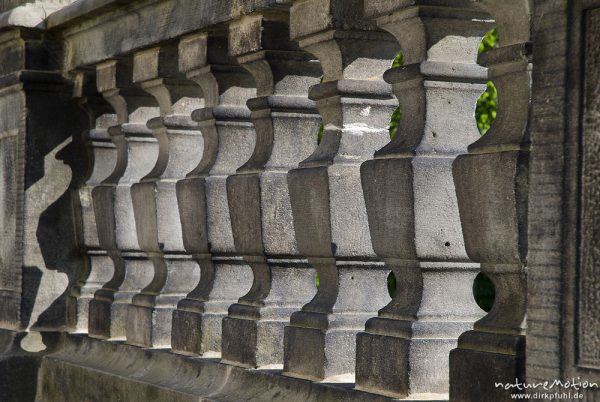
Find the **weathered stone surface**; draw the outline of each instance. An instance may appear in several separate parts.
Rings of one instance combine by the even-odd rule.
[[[383,4],[377,1],[366,1],[364,10],[373,16],[380,27],[394,34],[402,48],[404,65],[387,71],[384,78],[392,84],[400,103],[401,116],[396,136],[390,143],[375,153],[375,159],[362,164],[361,173],[374,250],[394,273],[397,282],[396,293],[391,303],[379,311],[379,316],[367,321],[366,332],[359,335],[357,354],[357,388],[402,397],[431,393],[444,394],[448,392],[449,371],[447,357],[461,332],[469,329],[480,313],[472,298],[471,285],[477,266],[470,262],[465,251],[454,188],[452,184],[452,164],[457,154],[465,151],[468,144],[477,139],[477,131],[472,118],[477,98],[484,88],[476,82],[485,78],[484,70],[476,65],[475,51],[479,40],[490,27],[484,15],[463,5],[432,7],[424,7],[419,2],[409,9],[401,2]],[[389,354],[397,355],[392,368],[387,361]],[[391,369],[388,376],[381,375],[385,369]]]
[[[72,86],[59,74],[43,70],[56,68],[51,60],[41,63],[46,44],[40,33],[35,31],[23,32],[14,28],[0,34],[0,49],[9,61],[2,63],[0,93],[0,188],[2,240],[0,247],[0,293],[6,297],[0,308],[0,322],[4,328],[45,330],[74,329],[76,320],[76,300],[72,291],[84,273],[81,269],[82,258],[78,246],[80,215],[76,208],[78,196],[75,190],[84,180],[89,162],[83,142],[77,137],[84,128],[85,122],[72,96]]]
[[[236,250],[252,268],[254,278],[251,290],[228,309],[229,313],[223,322],[223,360],[244,366],[258,367],[283,363],[283,331],[291,313],[309,300],[314,293],[314,271],[300,260],[294,234],[289,192],[286,179],[288,170],[297,167],[298,163],[311,154],[316,146],[316,135],[320,120],[314,103],[308,99],[308,86],[318,83],[321,70],[311,56],[301,51],[288,38],[287,14],[245,17],[231,24],[229,34],[229,51],[254,78],[258,97],[247,101],[256,133],[256,143],[252,156],[227,181],[228,202]]]
[[[112,264],[101,269],[111,273],[111,277],[95,294],[89,306],[89,335],[102,338],[124,339],[127,319],[127,306],[134,294],[150,283],[151,262],[142,260],[135,230],[135,221],[130,189],[132,185],[151,170],[158,153],[158,143],[150,136],[151,132],[144,123],[148,117],[156,114],[158,110],[152,109],[150,98],[134,88],[132,81],[132,66],[130,60],[108,61],[96,66],[96,84],[98,90],[112,107],[117,116],[117,124],[108,128],[108,132],[117,150],[117,162],[111,174],[92,191],[96,223],[100,248],[106,250]]]
[[[578,343],[578,360],[580,365],[588,367],[600,368],[600,358],[597,351],[598,342],[596,337],[600,330],[600,323],[597,318],[596,309],[596,304],[599,286],[596,281],[597,276],[597,253],[600,236],[598,230],[599,209],[596,197],[597,188],[600,183],[598,179],[599,162],[597,158],[597,153],[600,147],[597,130],[598,118],[596,113],[598,109],[597,88],[590,83],[600,75],[595,63],[600,59],[600,49],[589,41],[598,36],[598,30],[595,25],[600,17],[598,10],[593,10],[587,20],[586,40],[585,67],[586,71],[585,106],[583,121],[583,132],[582,180],[581,209],[582,213],[580,233],[581,239],[581,277],[580,282],[581,300],[579,304],[578,320],[579,324]]]
[[[54,354],[43,361],[39,376],[41,393],[47,402],[103,399],[109,389],[112,397],[130,401],[200,401],[208,399],[216,401],[350,401],[354,400],[380,402],[392,400],[386,397],[358,391],[334,384],[322,384],[288,378],[273,370],[248,370],[220,363],[208,358],[192,359],[163,351],[147,350],[128,345],[99,341],[84,337],[71,335],[66,339],[62,352]],[[136,377],[135,382],[127,379],[133,372]],[[69,389],[68,393],[63,392],[62,383]]]
[[[284,371],[286,375],[315,379],[354,373],[355,336],[370,315],[390,300],[386,289],[377,285],[384,284],[387,274],[375,257],[371,244],[360,178],[360,164],[385,143],[388,137],[387,126],[396,102],[391,97],[389,85],[382,81],[382,73],[390,64],[396,53],[396,47],[391,37],[382,32],[374,31],[375,25],[356,17],[363,9],[348,9],[340,13],[342,1],[313,2],[295,1],[291,10],[292,35],[302,48],[316,56],[320,60],[323,73],[323,83],[312,87],[308,96],[316,102],[324,124],[323,138],[314,153],[299,164],[299,168],[290,171],[288,178],[296,236],[299,250],[317,270],[320,281],[319,288],[314,298],[299,311],[294,313],[285,334]],[[312,30],[304,14],[312,4],[319,15],[316,29]],[[327,19],[332,22],[318,25]]]
[[[0,328],[0,362],[0,401],[106,400],[336,400],[445,399],[449,380],[452,401],[508,400],[516,392],[498,389],[496,382],[539,381],[572,378],[598,382],[596,291],[596,84],[599,0],[413,1],[389,0],[81,0],[54,13],[69,0],[5,0],[0,5]],[[499,92],[498,113],[491,130],[480,139],[474,138],[473,109],[482,81],[493,80]],[[494,309],[465,333],[479,315],[471,296],[472,279],[478,263],[497,288]],[[395,103],[381,76],[400,45],[405,65],[384,73],[402,106],[397,138],[387,141],[388,120]],[[499,29],[500,47],[479,57],[489,73],[475,63],[480,36],[492,17]],[[357,388],[385,396],[295,378],[350,382],[355,372]],[[390,270],[395,273],[398,291],[390,303],[384,283]],[[131,343],[175,349],[150,350],[103,339],[123,341],[128,326]],[[322,143],[314,151],[318,120],[315,103],[324,122]],[[56,332],[86,332],[99,339],[66,336],[60,343]],[[313,300],[297,311],[314,293],[314,268],[319,272],[319,289]],[[597,399],[597,390],[583,390],[584,399]],[[286,376],[278,371],[283,352]]]
[[[159,144],[159,150],[153,169],[130,188],[134,208],[135,224],[139,246],[144,251],[154,267],[154,274],[151,283],[134,296],[129,308],[126,335],[128,343],[149,347],[170,346],[172,315],[178,301],[193,289],[194,284],[199,281],[200,274],[198,264],[185,253],[180,222],[179,209],[174,207],[177,203],[176,182],[198,165],[202,154],[203,140],[196,123],[191,118],[192,111],[203,106],[202,92],[179,72],[177,48],[168,46],[153,48],[135,53],[133,61],[133,81],[143,90],[152,96],[160,112],[160,117],[148,120],[146,124]]]
[[[177,184],[178,201],[185,248],[199,264],[201,269],[201,279],[196,288],[181,301],[173,315],[172,348],[180,353],[191,354],[219,353],[221,349],[222,319],[227,313],[227,308],[251,288],[251,271],[238,257],[230,255],[235,252],[226,192],[226,178],[242,165],[251,154],[254,143],[254,131],[249,119],[251,114],[244,104],[246,99],[256,93],[250,76],[228,55],[226,38],[204,33],[183,38],[179,45],[179,69],[202,88],[206,107],[193,112],[193,117],[199,124],[204,140],[204,151],[199,165]]]
[[[284,0],[184,0],[174,0],[157,2],[151,1],[128,1],[127,12],[121,6],[121,0],[88,0],[75,3],[50,15],[47,21],[48,28],[62,31],[68,40],[71,53],[68,70],[97,63],[115,56],[129,53],[187,34],[218,26],[245,15],[280,7]],[[111,16],[98,25],[93,22],[98,12],[108,12]]]
[[[493,395],[499,399],[509,399],[508,393],[503,395],[495,383],[506,383],[524,379],[525,369],[524,364],[526,321],[526,306],[527,224],[529,145],[528,121],[530,101],[529,28],[530,2],[512,1],[501,5],[494,2],[483,2],[482,6],[498,21],[498,26],[505,29],[506,40],[500,38],[500,48],[489,51],[480,58],[480,62],[489,68],[489,79],[495,83],[499,93],[511,93],[511,98],[499,96],[498,115],[489,132],[469,147],[469,154],[459,156],[452,166],[467,253],[471,259],[481,263],[481,269],[495,285],[495,300],[491,312],[473,325],[475,330],[464,333],[459,339],[458,348],[452,352],[450,363],[452,378],[450,398],[459,401],[476,401],[482,393]],[[513,19],[516,10],[520,10],[525,15]],[[477,382],[466,379],[473,376],[479,378]]]
[[[90,155],[93,166],[89,170],[89,176],[79,188],[79,199],[78,208],[81,214],[81,227],[82,235],[79,240],[80,246],[87,254],[89,261],[89,268],[82,270],[78,282],[74,291],[78,293],[77,306],[77,332],[88,332],[89,304],[96,292],[112,277],[112,262],[107,254],[107,250],[101,250],[94,213],[93,198],[93,189],[109,176],[114,169],[117,161],[117,153],[108,133],[108,128],[117,123],[117,115],[110,113],[109,105],[96,90],[96,84],[94,75],[81,71],[74,74],[74,98],[78,100],[89,119],[90,130],[82,136],[82,140],[86,142],[91,149]]]

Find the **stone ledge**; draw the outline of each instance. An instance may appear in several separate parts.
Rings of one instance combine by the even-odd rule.
[[[103,396],[110,393],[112,400],[141,401],[283,401],[391,401],[395,399],[351,389],[353,384],[318,383],[282,376],[279,370],[249,370],[225,364],[210,358],[192,358],[172,353],[167,350],[145,349],[120,343],[95,340],[84,335],[65,335],[60,350],[43,358],[38,377],[38,397],[47,402],[60,401],[102,400]],[[426,400],[440,400],[431,395]]]
[[[68,70],[97,63],[114,57],[119,56],[191,33],[207,29],[225,29],[228,22],[243,15],[277,9],[289,9],[289,0],[105,0],[79,0],[49,16],[46,20],[46,28],[68,40],[71,57],[68,65],[63,67]]]
[[[46,19],[48,15],[63,7],[59,5],[37,4],[26,4],[1,13],[0,14],[0,31],[9,28],[31,28],[46,29]]]
[[[129,3],[133,3],[137,0],[77,0],[68,6],[61,9],[48,16],[47,23],[48,28],[54,28],[66,23],[72,23],[83,20],[88,18],[92,18],[99,13],[108,11],[127,4]]]

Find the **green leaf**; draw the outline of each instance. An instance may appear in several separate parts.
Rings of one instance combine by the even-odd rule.
[[[485,135],[490,128],[493,121],[496,117],[497,111],[497,98],[498,100],[497,89],[493,83],[494,82],[488,81],[486,85],[486,89],[477,102],[475,116],[478,128],[481,135]],[[498,47],[499,38],[497,29],[494,28],[484,36],[479,47],[479,54]]]

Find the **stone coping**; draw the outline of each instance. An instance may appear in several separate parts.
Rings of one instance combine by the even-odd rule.
[[[57,351],[44,357],[38,375],[38,392],[42,392],[43,401],[100,400],[109,389],[114,400],[140,401],[149,398],[153,400],[186,401],[334,401],[391,401],[396,399],[355,390],[352,383],[320,383],[283,376],[279,370],[246,369],[222,363],[218,359],[203,357],[189,357],[176,354],[164,349],[146,349],[118,342],[97,340],[81,334],[64,334]],[[421,399],[410,400],[447,401],[447,396],[433,395],[423,395]],[[69,397],[65,400],[64,389],[69,389]]]
[[[77,0],[65,7],[64,7],[48,16],[46,24],[47,28],[50,29],[55,28],[67,23],[72,23],[75,21],[89,18],[93,18],[97,14],[117,7],[136,2],[136,0]]]
[[[9,28],[29,28],[46,29],[46,20],[49,15],[59,9],[62,6],[58,5],[40,4],[28,3],[4,12],[0,13],[0,31]]]

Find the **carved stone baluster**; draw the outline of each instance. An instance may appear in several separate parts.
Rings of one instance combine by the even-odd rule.
[[[519,390],[496,387],[495,383],[525,382],[526,301],[527,231],[529,144],[528,122],[531,91],[530,2],[523,0],[498,1],[483,1],[482,5],[497,21],[500,47],[480,55],[480,63],[488,68],[489,76],[498,89],[498,108],[497,117],[490,129],[483,137],[468,147],[468,154],[459,156],[454,163],[453,171],[467,253],[473,260],[481,263],[481,271],[491,279],[495,288],[495,301],[491,311],[474,325],[474,330],[460,335],[458,346],[451,354],[450,399],[456,401],[479,401],[484,394],[489,400],[509,400]]]
[[[152,277],[152,267],[150,262],[144,259],[138,244],[131,193],[131,186],[151,170],[158,154],[158,144],[145,124],[148,118],[156,115],[159,111],[151,106],[151,99],[147,95],[133,87],[131,80],[132,74],[132,66],[127,60],[119,61],[112,60],[98,65],[96,71],[96,80],[98,90],[113,108],[117,115],[117,125],[109,127],[108,131],[117,151],[116,167],[108,177],[92,191],[98,237],[101,249],[106,250],[111,262],[110,266],[97,268],[112,272],[112,276],[95,295],[89,306],[89,335],[95,337],[117,339],[125,339],[125,328],[128,304],[137,292],[149,283]]]
[[[253,367],[282,364],[284,328],[292,312],[298,309],[314,295],[314,271],[300,258],[294,234],[292,215],[287,182],[287,172],[312,153],[316,147],[320,119],[314,103],[307,98],[309,86],[318,83],[321,72],[319,64],[308,54],[289,42],[288,13],[248,16],[230,24],[229,37],[230,52],[253,76],[257,87],[258,97],[247,101],[256,131],[256,146],[250,159],[227,180],[228,198],[236,250],[253,269],[254,278],[251,290],[229,309],[229,315],[223,321],[222,360],[239,365]]]
[[[105,268],[113,266],[107,251],[100,247],[94,212],[92,192],[94,188],[110,175],[116,164],[117,151],[108,133],[108,128],[117,124],[117,116],[109,110],[110,106],[103,99],[96,89],[95,77],[83,71],[78,71],[75,76],[74,83],[74,97],[79,100],[80,105],[89,118],[89,130],[84,136],[91,149],[92,161],[91,171],[84,185],[79,189],[80,211],[82,218],[82,244],[88,257],[88,268],[79,281],[77,305],[77,319],[76,332],[88,332],[89,304],[97,290],[111,278],[113,270]]]
[[[154,274],[151,283],[133,298],[129,308],[126,332],[128,343],[148,347],[168,347],[171,343],[171,331],[172,315],[178,301],[184,298],[199,280],[200,274],[198,264],[187,254],[184,246],[176,193],[176,182],[198,165],[202,155],[202,137],[197,124],[191,118],[192,111],[203,106],[199,88],[179,74],[177,48],[157,47],[138,52],[134,56],[133,81],[154,98],[160,109],[160,116],[149,120],[147,124],[159,144],[159,152],[152,171],[131,188],[139,244],[153,264]]]
[[[192,116],[198,123],[204,139],[204,148],[202,159],[196,168],[177,184],[177,194],[185,248],[198,263],[201,269],[201,279],[196,287],[185,299],[181,300],[173,314],[172,349],[183,354],[215,354],[221,351],[222,320],[227,314],[227,308],[250,289],[252,277],[249,267],[233,254],[235,250],[227,202],[226,179],[250,157],[254,144],[254,130],[250,120],[250,112],[245,103],[248,98],[255,96],[256,92],[252,78],[228,55],[227,38],[200,33],[184,37],[179,43],[179,69],[201,87],[205,98],[205,108],[194,111]]]
[[[320,283],[316,296],[291,318],[291,325],[285,329],[284,373],[291,376],[317,379],[344,374],[353,374],[355,365],[355,334],[364,328],[365,321],[390,300],[385,285],[387,274],[382,263],[376,260],[371,243],[360,177],[360,164],[388,141],[389,117],[396,106],[389,85],[382,80],[382,74],[391,64],[398,46],[389,34],[378,31],[374,25],[364,21],[362,13],[362,1],[294,1],[291,11],[291,34],[305,50],[317,56],[324,72],[323,83],[312,87],[309,96],[316,102],[324,123],[323,138],[315,152],[288,175],[294,225],[299,250],[318,271]]]
[[[477,50],[482,37],[491,27],[489,18],[479,10],[465,6],[428,6],[416,1],[407,6],[405,1],[391,1],[365,0],[365,13],[374,18],[380,27],[392,33],[400,43],[405,65],[386,71],[385,80],[392,84],[401,108],[401,117],[396,137],[374,155],[376,159],[363,163],[361,173],[373,246],[377,254],[393,272],[397,281],[396,294],[390,303],[379,311],[379,316],[368,321],[364,332],[357,337],[357,388],[398,397],[406,397],[426,393],[444,394],[448,392],[449,375],[448,354],[456,345],[458,336],[482,315],[472,297],[472,282],[478,266],[469,260],[465,252],[455,191],[452,180],[452,162],[478,135],[473,115],[477,99],[485,88],[485,70],[476,64]]]

